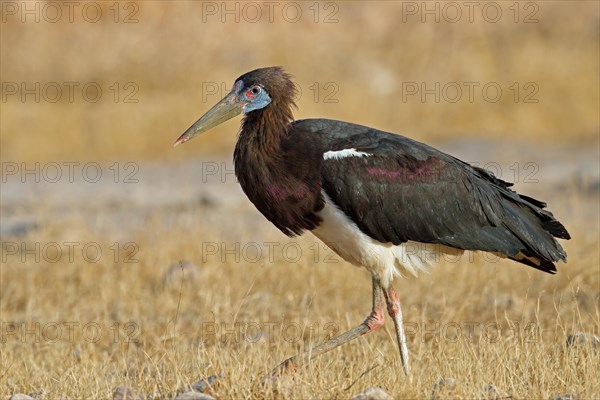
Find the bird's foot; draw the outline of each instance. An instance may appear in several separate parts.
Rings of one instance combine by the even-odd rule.
[[[263,377],[260,381],[260,385],[263,389],[268,386],[275,387],[275,388],[281,386],[282,382],[282,378],[293,379],[293,376],[298,370],[299,365],[296,361],[296,356],[287,359],[280,364],[275,367],[267,376]]]
[[[384,307],[381,303],[375,306],[375,307],[363,323],[363,324],[367,326],[367,332],[371,332],[380,328],[384,325],[385,320],[385,316]]]

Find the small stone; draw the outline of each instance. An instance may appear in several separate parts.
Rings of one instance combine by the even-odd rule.
[[[191,385],[192,390],[200,392],[205,392],[215,385],[216,384],[218,379],[224,377],[224,374],[221,373],[217,375],[213,375],[199,381]]]
[[[393,397],[389,393],[382,389],[378,387],[370,387],[363,391],[362,393],[358,394],[351,398],[351,400],[393,400]]]
[[[145,397],[136,390],[132,388],[124,386],[120,386],[115,389],[113,393],[113,400],[145,400]]]
[[[432,399],[435,400],[439,399],[443,397],[455,389],[456,385],[456,380],[453,378],[440,378],[434,385],[432,391]]]
[[[600,347],[600,339],[595,335],[590,333],[580,332],[576,333],[568,336],[566,340],[566,346],[570,348],[582,348],[588,346],[594,349]]]
[[[218,202],[214,197],[209,194],[203,193],[197,199],[198,204],[204,207],[208,207],[210,208],[218,206]]]
[[[12,394],[14,395],[10,396],[8,400],[34,400],[34,398],[26,394],[20,393],[16,393],[18,394]]]
[[[2,224],[0,230],[0,234],[3,236],[8,236],[23,237],[27,235],[31,231],[38,229],[38,224],[31,222],[18,222],[10,223]]]
[[[173,398],[173,400],[215,400],[215,398],[207,394],[195,391],[192,391],[180,394]]]
[[[563,394],[550,398],[553,400],[577,400],[579,397],[580,396],[576,393],[565,393],[567,394]]]
[[[440,378],[434,385],[433,389],[436,390],[447,390],[445,391],[453,390],[456,386],[456,380],[453,378]]]
[[[484,393],[483,397],[489,399],[498,400],[503,399],[507,399],[512,398],[512,395],[511,395],[505,391],[491,384],[489,384],[484,387]]]
[[[192,391],[200,392],[203,393],[208,391],[218,383],[218,379],[226,376],[222,373],[218,373],[220,374],[210,376],[202,379],[192,384],[178,389],[177,394]]]

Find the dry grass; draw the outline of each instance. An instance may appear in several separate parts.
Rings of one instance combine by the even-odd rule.
[[[576,332],[599,333],[600,325],[597,224],[583,230],[584,220],[576,218],[569,223],[574,239],[565,245],[571,262],[559,265],[559,274],[553,277],[510,262],[484,263],[480,255],[464,257],[459,263],[443,261],[428,274],[395,282],[403,302],[413,369],[412,383],[403,378],[389,320],[385,328],[321,357],[275,391],[261,389],[257,382],[277,363],[316,342],[359,323],[370,309],[370,280],[366,272],[340,261],[309,235],[295,240],[285,239],[244,201],[238,206],[193,205],[153,209],[142,230],[123,235],[116,226],[104,234],[94,233],[93,226],[102,225],[108,211],[99,211],[91,226],[82,222],[65,227],[56,222],[13,240],[29,245],[71,241],[102,243],[104,255],[97,263],[86,262],[78,251],[71,261],[65,253],[59,261],[21,259],[22,255],[8,255],[1,274],[3,336],[0,398],[12,393],[45,391],[47,398],[106,398],[118,385],[128,385],[144,392],[172,396],[178,388],[209,375],[225,374],[213,391],[220,398],[262,397],[313,398],[346,398],[371,386],[380,386],[401,399],[430,397],[434,383],[443,376],[457,379],[456,390],[441,397],[484,397],[483,387],[490,383],[518,398],[546,398],[563,393],[577,393],[583,398],[595,398],[600,392],[600,351],[589,348],[570,349],[565,346],[566,337]],[[119,237],[121,248],[129,236],[139,247],[133,263],[126,263],[122,253],[116,263],[109,245]],[[581,194],[554,205],[557,213],[573,207],[592,208],[599,198]],[[185,259],[197,264],[190,269],[170,266]],[[255,259],[256,249],[262,251],[260,259]],[[62,327],[58,339],[54,326]]]
[[[168,398],[181,387],[208,375],[225,374],[213,391],[218,398],[348,398],[368,387],[381,386],[398,398],[429,398],[436,381],[444,376],[456,379],[456,389],[440,397],[481,398],[490,383],[518,398],[547,398],[564,393],[576,393],[582,398],[600,398],[600,348],[569,349],[564,344],[569,333],[600,333],[600,305],[598,192],[577,186],[581,176],[597,184],[597,154],[593,161],[551,185],[541,179],[534,194],[550,202],[552,210],[570,230],[574,239],[565,244],[570,260],[554,277],[505,261],[489,263],[477,256],[454,263],[443,261],[428,274],[395,282],[403,304],[413,368],[411,383],[402,374],[391,325],[321,357],[279,387],[263,389],[257,383],[277,362],[363,320],[370,307],[370,280],[365,270],[344,264],[309,235],[295,240],[286,239],[263,219],[238,192],[226,198],[227,185],[202,185],[196,170],[155,185],[152,174],[143,176],[149,188],[138,190],[141,185],[29,185],[26,190],[16,181],[2,182],[2,224],[35,221],[34,228],[2,237],[0,280],[0,399],[15,393],[45,392],[45,398],[107,398],[119,384]],[[541,173],[566,168],[598,146],[599,114],[598,2],[539,2],[539,24],[515,24],[504,18],[501,23],[399,23],[402,3],[340,2],[338,24],[314,24],[308,18],[296,23],[201,23],[201,2],[140,2],[139,23],[118,25],[106,18],[93,25],[78,19],[72,24],[1,22],[2,82],[98,82],[105,91],[101,101],[22,102],[14,97],[0,103],[0,153],[3,162],[65,161],[134,161],[143,167],[175,158],[191,158],[231,149],[237,122],[230,122],[204,137],[204,143],[169,150],[173,140],[220,96],[202,97],[202,83],[231,84],[235,76],[258,66],[283,65],[295,75],[303,92],[297,117],[332,117],[408,134],[431,142],[473,138],[501,138],[529,156],[515,159],[512,152],[500,150],[487,161],[532,161],[541,156]],[[499,102],[402,102],[402,82],[466,82],[498,82],[506,90],[514,82],[538,84],[538,104],[516,103],[506,96]],[[66,242],[99,243],[104,253],[98,262],[88,262],[78,248],[72,260],[65,251]],[[59,244],[64,254],[50,263],[53,253],[9,254],[7,242],[27,246]],[[109,86],[133,81],[139,88],[138,103],[113,102]],[[338,85],[337,104],[310,97],[315,81],[321,89],[328,81]],[[129,241],[136,246],[135,262],[126,263]],[[183,259],[194,262],[192,269],[169,268]],[[209,249],[233,249],[237,242],[241,250],[210,255]],[[254,243],[264,256],[252,261]],[[208,200],[189,187],[202,186]],[[469,160],[485,161],[475,150]],[[549,142],[558,149],[545,154]],[[151,203],[166,196],[173,201]],[[115,261],[113,242],[120,251]]]

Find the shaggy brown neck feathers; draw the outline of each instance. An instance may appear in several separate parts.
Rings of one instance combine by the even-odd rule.
[[[240,152],[242,147],[247,147],[246,151],[259,152],[263,155],[277,160],[281,141],[287,134],[288,124],[293,121],[293,110],[296,106],[294,102],[297,90],[289,75],[278,67],[255,70],[238,78],[242,80],[247,88],[255,84],[262,85],[271,98],[271,102],[265,108],[248,113],[243,120],[240,135],[236,149],[236,153]]]

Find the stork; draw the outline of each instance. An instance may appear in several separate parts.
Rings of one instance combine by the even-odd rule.
[[[406,273],[415,274],[434,259],[433,255],[451,254],[455,256],[466,250],[490,252],[548,273],[556,273],[555,261],[566,261],[566,253],[555,238],[571,239],[566,229],[545,207],[545,203],[511,190],[510,184],[481,169],[410,138],[346,122],[324,119],[293,120],[294,99],[297,89],[290,76],[280,66],[255,69],[239,77],[228,94],[209,110],[177,139],[174,145],[179,145],[237,115],[245,114],[234,152],[235,174],[244,192],[257,209],[282,232],[291,237],[310,231],[346,261],[366,268],[372,275],[373,300],[371,312],[360,325],[281,363],[272,373],[293,370],[313,358],[384,325],[385,309],[393,320],[404,374],[409,375],[409,357],[399,296],[392,285],[394,277]]]

